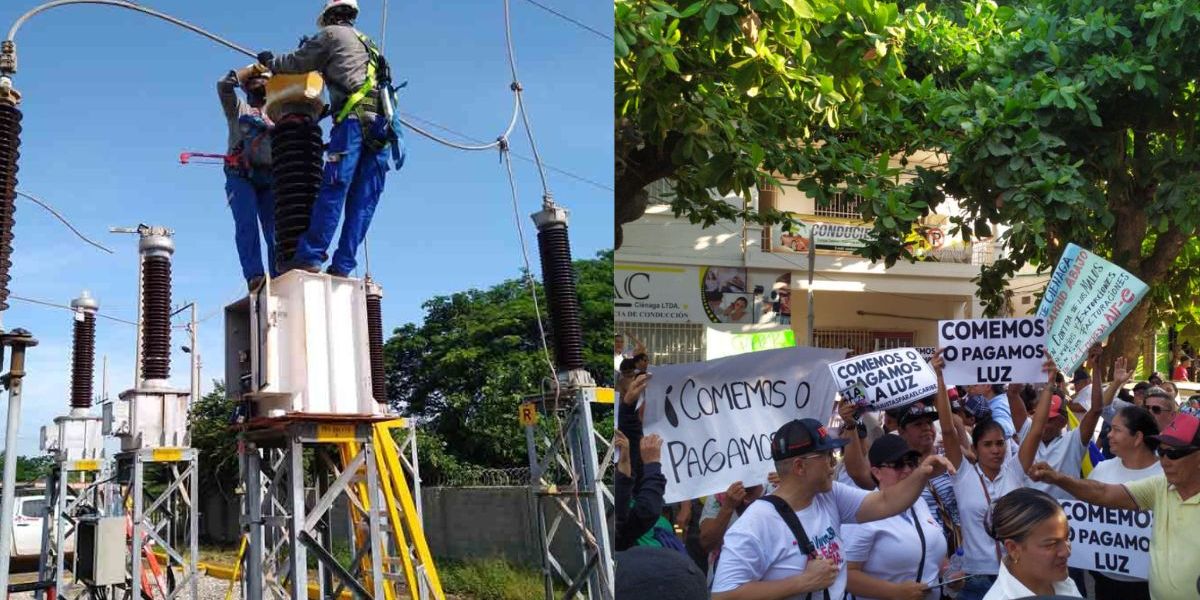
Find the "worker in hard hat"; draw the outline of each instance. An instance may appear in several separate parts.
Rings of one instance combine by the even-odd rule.
[[[228,124],[228,149],[225,162],[226,192],[228,203],[234,217],[236,245],[243,274],[251,291],[257,290],[264,280],[265,275],[260,244],[260,232],[267,249],[267,262],[272,277],[276,276],[274,236],[274,196],[272,188],[270,143],[268,135],[272,125],[262,109],[265,103],[265,85],[271,73],[263,72],[253,65],[237,71],[230,71],[217,85],[219,99]],[[246,96],[244,100],[235,92],[238,87],[242,88]]]
[[[403,146],[394,108],[395,99],[387,63],[371,40],[353,27],[359,11],[357,0],[328,0],[318,18],[319,32],[315,37],[305,39],[298,51],[277,57],[268,52],[258,54],[260,68],[279,74],[296,74],[319,70],[329,88],[330,110],[334,122],[328,143],[322,185],[313,209],[309,228],[299,239],[292,263],[283,267],[317,272],[324,262],[344,204],[345,217],[337,247],[327,272],[336,276],[348,276],[356,267],[356,254],[364,238],[384,186],[386,173],[389,169],[389,147],[397,169],[403,164]]]

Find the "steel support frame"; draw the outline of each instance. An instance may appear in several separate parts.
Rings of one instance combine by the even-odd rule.
[[[526,426],[526,439],[531,471],[530,498],[543,558],[544,593],[547,600],[554,598],[555,579],[567,587],[566,597],[584,598],[588,600],[610,600],[615,596],[613,558],[606,516],[612,505],[612,494],[603,483],[604,472],[599,461],[589,396],[581,390],[576,390],[557,407],[542,405],[546,414],[555,414],[565,421],[561,439],[544,438],[539,446],[534,426]],[[553,543],[564,520],[569,520],[578,531],[583,569],[577,573],[568,573],[554,553]],[[546,475],[555,465],[574,476],[575,488],[559,486]],[[547,524],[547,512],[558,506],[558,514]]]
[[[282,428],[242,433],[245,491],[242,523],[248,537],[243,593],[245,600],[308,600],[309,576],[308,559],[310,552],[317,563],[315,582],[320,598],[335,598],[347,587],[355,596],[369,600],[384,598],[385,581],[382,560],[384,537],[381,509],[380,478],[375,454],[372,421],[361,422],[329,424],[341,433],[335,437],[323,432],[321,423],[303,421],[291,423]],[[330,510],[340,496],[346,496],[351,510],[367,516],[366,540],[351,528],[351,548],[354,558],[349,566],[340,564],[334,557]],[[337,468],[339,444],[353,442],[363,448],[344,469]],[[371,502],[370,509],[365,511],[354,488],[364,483]],[[310,501],[306,494],[306,480],[315,486],[315,497]],[[305,448],[315,451],[306,469],[304,457]],[[360,470],[365,476],[365,481],[357,479]],[[368,579],[370,587],[360,582]]]
[[[148,541],[153,543],[166,554],[165,570],[177,566],[183,571],[175,589],[163,595],[157,586],[153,587],[155,600],[174,600],[178,598],[197,600],[199,577],[197,566],[199,558],[198,498],[199,490],[198,451],[193,448],[175,447],[171,448],[146,448],[123,452],[116,455],[118,474],[128,469],[129,478],[121,504],[132,504],[129,514],[132,525],[132,536],[130,540],[130,578],[128,582],[130,597],[140,599],[143,564],[142,550]],[[176,515],[170,509],[173,505],[183,507],[187,514],[187,529],[183,536],[184,548],[178,548],[168,539],[175,536],[162,533],[175,525],[171,521]],[[146,495],[146,465],[162,467],[167,480],[166,488],[150,497]]]
[[[57,597],[67,600],[73,600],[66,592],[67,583],[63,577],[66,570],[64,544],[77,528],[81,508],[90,507],[98,514],[103,514],[106,503],[106,488],[109,483],[102,471],[87,464],[100,461],[57,460],[47,477],[46,488],[47,493],[54,492],[48,499],[43,526],[43,538],[39,561],[39,581],[54,580]],[[68,495],[70,479],[73,474],[84,476],[89,473],[94,474],[94,478],[73,497]],[[42,600],[44,592],[40,589],[35,592],[35,600]],[[75,598],[85,595],[86,591],[81,591]]]

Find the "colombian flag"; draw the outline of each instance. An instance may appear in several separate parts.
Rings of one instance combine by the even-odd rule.
[[[1088,478],[1093,468],[1102,461],[1104,460],[1103,454],[1093,440],[1089,440],[1087,449],[1081,463],[1081,477],[1085,479]],[[1079,427],[1079,420],[1072,410],[1066,410],[1068,421],[1068,428],[1075,429]]]

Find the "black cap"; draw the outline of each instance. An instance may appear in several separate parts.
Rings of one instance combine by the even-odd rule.
[[[636,546],[616,554],[615,580],[615,595],[623,600],[707,600],[709,596],[704,575],[695,563],[686,554],[667,548],[643,546]]]
[[[936,408],[920,400],[915,402],[904,407],[893,409],[886,411],[896,420],[901,428],[915,421],[926,418],[931,420],[936,420],[938,416]]]
[[[868,452],[868,458],[871,465],[877,467],[886,463],[894,463],[910,455],[916,458],[921,456],[920,452],[912,449],[903,438],[894,434],[887,434],[877,439],[871,446]]]
[[[837,438],[831,438],[823,425],[815,419],[807,418],[789,421],[773,434],[771,441],[771,459],[777,461],[809,453],[830,451],[845,446],[849,440]]]
[[[1090,380],[1091,376],[1085,368],[1081,367],[1076,370],[1074,375],[1070,383],[1076,384],[1081,381]]]

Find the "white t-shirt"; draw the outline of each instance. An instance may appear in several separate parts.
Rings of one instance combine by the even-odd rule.
[[[736,523],[727,530],[712,589],[714,593],[732,591],[749,582],[779,580],[802,574],[809,559],[802,554],[793,534],[772,505],[765,501],[755,501],[743,513]],[[842,539],[840,533],[842,524],[854,524],[863,499],[870,493],[835,481],[830,492],[817,494],[810,505],[795,513],[819,555],[836,563],[840,569],[838,577],[828,590],[831,598],[842,598],[847,578]],[[797,594],[796,600],[804,597]]]
[[[1013,600],[1038,596],[1026,587],[1009,572],[1006,566],[1002,566],[998,577],[982,600]],[[1056,596],[1083,597],[1071,577],[1067,577],[1063,580],[1053,584],[1053,591]]]
[[[1114,458],[1103,461],[1094,467],[1089,475],[1088,479],[1114,484],[1122,484],[1158,475],[1164,475],[1161,465],[1158,461],[1148,467],[1140,469],[1132,469],[1126,468],[1120,458]],[[1133,582],[1146,580],[1107,572],[1103,575],[1113,580]]]
[[[1080,405],[1086,410],[1090,410],[1091,404],[1092,388],[1091,390],[1092,385],[1090,384],[1082,389],[1072,400]]]
[[[1057,438],[1048,444],[1039,442],[1034,463],[1041,462],[1046,462],[1057,471],[1073,478],[1079,478],[1081,473],[1081,463],[1087,448],[1081,441],[1080,430],[1077,428],[1069,431],[1065,431]],[[1075,499],[1068,493],[1059,487],[1043,482],[1036,482],[1030,481],[1028,486],[1045,492],[1057,499]]]
[[[964,551],[964,569],[968,574],[981,575],[996,575],[1000,566],[996,554],[996,543],[986,532],[984,525],[985,516],[989,508],[988,499],[995,502],[1012,490],[1026,485],[1027,481],[1018,457],[1010,455],[1004,462],[995,480],[989,480],[979,467],[963,459],[954,476],[954,487],[960,518]],[[986,484],[987,494],[983,491]]]
[[[844,558],[850,562],[864,562],[863,572],[873,577],[895,583],[914,581],[920,557],[921,540],[912,521],[912,513],[907,510],[901,514],[881,520],[855,525],[848,525],[842,530],[845,547]],[[925,501],[919,498],[913,505],[925,539],[925,560],[921,580],[932,588],[932,593],[926,596],[926,600],[935,600],[940,597],[940,588],[933,587],[937,583],[941,562],[947,557],[947,544],[941,527],[931,514]],[[855,596],[859,600],[874,600],[863,596]]]

